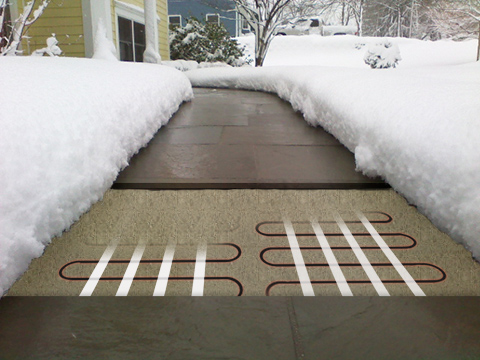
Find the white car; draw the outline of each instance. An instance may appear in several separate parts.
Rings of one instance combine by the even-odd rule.
[[[316,34],[320,34],[320,20],[317,18],[301,18],[303,19],[298,19],[291,21],[285,24],[279,26],[276,31],[276,35],[303,35]]]
[[[322,36],[344,35],[358,35],[358,30],[356,26],[323,26],[321,32]]]

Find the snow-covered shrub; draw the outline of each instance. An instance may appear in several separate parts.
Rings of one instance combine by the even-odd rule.
[[[402,60],[398,46],[387,39],[388,40],[383,40],[374,44],[370,45],[364,57],[364,62],[368,65],[373,69],[384,68],[388,68],[392,67],[395,68],[399,61]]]
[[[194,18],[190,18],[185,27],[171,27],[169,40],[170,44],[170,55],[172,60],[193,60],[199,62],[222,62],[233,65],[239,62],[236,60],[243,56],[243,50],[238,44],[236,40],[232,39],[224,26],[211,23],[203,24]]]
[[[52,57],[57,57],[61,55],[62,51],[58,45],[58,41],[55,34],[56,33],[52,33],[52,36],[48,38],[47,39],[46,41],[47,47],[35,50],[36,51],[32,52],[31,56],[42,56],[46,54]]]

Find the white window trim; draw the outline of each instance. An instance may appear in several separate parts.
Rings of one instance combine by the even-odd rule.
[[[218,20],[217,25],[220,25],[220,14],[216,13],[207,13],[205,16],[205,21],[208,22],[209,22],[208,19],[208,17],[214,15],[215,17],[216,15]]]
[[[145,25],[145,19],[144,10],[140,7],[133,5],[128,4],[118,0],[114,0],[115,8],[115,17],[116,37],[116,41],[117,57],[120,58],[120,52],[119,31],[118,18],[119,16],[138,23]],[[155,35],[155,50],[158,54],[159,50],[159,46],[158,31]],[[160,22],[160,18],[157,13],[157,24],[161,23]]]
[[[168,15],[169,23],[170,24],[171,24],[170,19],[172,17],[179,17],[180,19],[180,26],[182,26],[182,15],[178,15],[174,14],[175,15]]]
[[[127,4],[117,0],[115,0],[115,10],[116,20],[119,16],[145,25],[145,20],[144,11],[142,8],[132,5]],[[117,28],[118,31],[118,25]]]

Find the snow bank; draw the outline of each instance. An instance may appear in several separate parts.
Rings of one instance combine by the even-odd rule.
[[[199,63],[193,60],[168,60],[166,61],[162,61],[162,65],[172,67],[178,70],[183,72],[197,69],[197,68],[220,67],[232,67],[228,64],[223,62],[203,62]],[[243,62],[238,62],[241,63]]]
[[[336,66],[362,68],[366,67],[363,58],[369,46],[377,43],[382,38],[374,37],[360,37],[351,35],[323,37],[319,35],[308,35],[304,36],[277,36],[273,39],[263,66],[295,65]],[[402,68],[425,66],[453,65],[476,61],[477,40],[471,40],[460,42],[449,40],[436,41],[436,42],[402,38],[385,38],[399,46],[403,60],[398,66]],[[246,46],[245,57],[249,56],[254,60],[254,36],[243,36],[236,39],[240,46]]]
[[[94,204],[112,184],[119,171],[127,165],[130,157],[149,141],[159,127],[167,123],[182,101],[192,99],[191,86],[187,78],[176,70],[158,65],[108,62],[88,59],[58,58],[4,57],[0,60],[0,97],[2,101],[0,115],[0,225],[0,297],[26,269],[31,259],[39,256],[52,237],[66,229]]]
[[[310,124],[323,126],[355,154],[357,169],[368,175],[380,175],[396,190],[414,204],[440,228],[462,243],[480,259],[480,105],[480,62],[466,65],[425,68],[371,70],[363,64],[364,69],[327,67],[275,67],[253,68],[197,69],[186,73],[194,86],[225,87],[273,92],[292,104],[293,108],[301,111]]]

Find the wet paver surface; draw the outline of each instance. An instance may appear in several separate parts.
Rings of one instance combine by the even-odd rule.
[[[161,128],[147,146],[131,159],[130,164],[118,177],[113,187],[117,189],[192,189],[272,188],[345,189],[384,188],[389,186],[380,179],[368,178],[355,171],[354,155],[333,137],[322,129],[309,126],[300,113],[295,112],[288,103],[271,94],[241,90],[195,89],[195,100],[184,104],[165,127]]]

